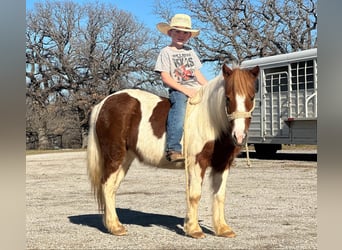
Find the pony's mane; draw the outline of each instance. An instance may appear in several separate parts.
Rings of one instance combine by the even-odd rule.
[[[219,75],[209,81],[202,89],[203,93],[202,100],[198,106],[197,115],[200,119],[199,124],[199,130],[209,138],[216,138],[221,135],[221,131],[227,131],[228,125],[224,107],[225,103],[225,94],[224,79],[221,73]],[[215,126],[212,125],[215,124]]]

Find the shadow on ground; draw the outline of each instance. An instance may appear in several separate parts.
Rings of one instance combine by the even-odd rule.
[[[121,223],[125,224],[129,224],[136,225],[144,227],[150,227],[154,225],[160,227],[165,228],[176,233],[180,235],[185,235],[182,229],[184,220],[184,218],[174,216],[142,212],[128,209],[117,208],[117,214],[120,219]],[[95,228],[104,233],[109,233],[105,227],[102,222],[102,214],[88,214],[84,215],[77,215],[68,217],[70,222],[74,224],[87,226]],[[204,233],[209,234],[214,234],[211,230],[202,225],[202,229]]]
[[[279,152],[275,154],[271,154],[269,155],[265,154],[261,155],[260,154],[256,154],[256,152],[249,152],[249,154],[250,158],[259,159],[264,159],[281,160],[285,160],[304,161],[317,161],[317,153],[287,153]],[[239,156],[237,157],[245,158],[246,156],[246,152],[241,152]]]

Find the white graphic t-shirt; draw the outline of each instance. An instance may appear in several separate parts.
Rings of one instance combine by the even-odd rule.
[[[198,57],[194,51],[190,48],[185,46],[183,49],[175,49],[168,46],[160,51],[154,70],[157,72],[169,72],[172,78],[181,84],[189,87],[198,88],[200,85],[197,80],[194,74],[195,70],[200,68],[202,65]]]

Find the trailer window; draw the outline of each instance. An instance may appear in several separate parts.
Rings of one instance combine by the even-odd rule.
[[[264,70],[265,76],[265,82],[266,92],[274,92],[287,91],[288,89],[288,67],[284,66],[285,67],[279,67],[266,69]]]
[[[304,61],[293,63],[291,63],[291,70],[292,78],[291,76],[292,84],[292,90],[298,90],[313,89],[314,87],[314,65],[313,60],[308,60],[310,61]]]

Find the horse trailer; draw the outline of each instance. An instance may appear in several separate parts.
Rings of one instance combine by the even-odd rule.
[[[241,67],[248,68],[258,65],[260,68],[260,72],[258,80],[258,87],[255,98],[255,108],[253,112],[251,124],[249,130],[248,144],[253,144],[257,154],[262,155],[266,155],[275,154],[278,149],[284,144],[298,144],[317,145],[317,48],[307,50],[255,59],[242,62]]]

